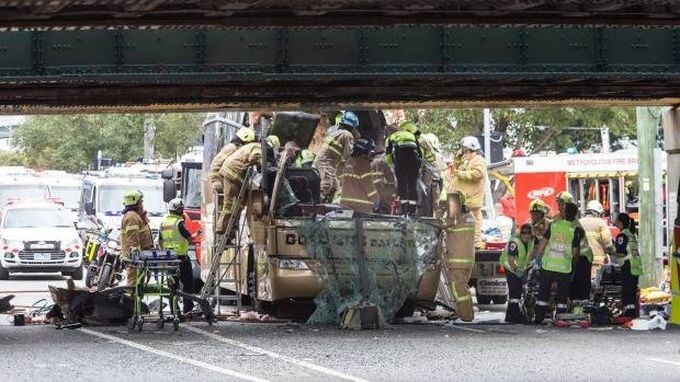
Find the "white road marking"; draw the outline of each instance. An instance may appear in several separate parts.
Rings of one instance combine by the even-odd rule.
[[[456,329],[478,333],[487,333],[487,331],[478,329],[470,328],[453,324],[446,325],[446,327],[448,327]]]
[[[131,347],[154,354],[196,366],[230,376],[249,381],[258,382],[268,382],[268,380],[253,376],[252,376],[203,362],[180,356],[164,351],[156,349],[130,341],[110,335],[87,329],[82,328],[78,331],[88,334],[117,343]]]
[[[312,370],[346,380],[356,382],[368,382],[367,380],[330,369],[308,362],[300,360],[273,352],[254,346],[221,336],[190,325],[184,325],[185,329],[214,339],[221,342],[234,346],[246,349],[253,352],[265,355]]]
[[[678,366],[680,366],[680,362],[673,361],[661,359],[653,358],[648,358],[645,360],[656,362],[668,364]]]

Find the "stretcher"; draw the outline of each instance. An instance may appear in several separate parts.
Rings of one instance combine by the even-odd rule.
[[[180,261],[174,251],[155,249],[146,251],[132,252],[128,265],[135,269],[135,282],[132,296],[134,304],[132,317],[128,321],[128,330],[142,332],[145,322],[155,322],[158,329],[163,329],[166,320],[172,322],[174,331],[179,330],[180,319],[176,284],[179,279],[179,269]],[[155,296],[159,298],[160,308],[157,315],[145,314],[143,310],[143,299],[149,296]],[[170,316],[166,317],[163,310],[163,298],[169,302],[170,310]]]

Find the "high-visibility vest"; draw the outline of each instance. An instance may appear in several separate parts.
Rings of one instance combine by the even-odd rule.
[[[500,255],[500,263],[506,270],[516,275],[521,277],[524,272],[528,267],[528,254],[533,251],[533,240],[530,240],[528,244],[524,244],[519,237],[516,236],[511,238],[507,245]],[[509,257],[508,250],[512,244],[517,247],[517,255],[515,259],[516,268],[512,268],[509,263]]]
[[[572,269],[572,246],[575,230],[573,223],[566,220],[557,220],[552,223],[550,229],[550,237],[541,259],[542,265],[542,269],[549,271],[560,273],[571,273]]]
[[[393,164],[393,151],[398,148],[403,147],[411,147],[417,149],[419,149],[416,136],[412,133],[407,131],[398,131],[393,133],[388,137],[386,146],[390,147],[391,144],[392,151],[386,153],[386,159],[389,164]],[[421,155],[420,151],[417,152]]]
[[[187,255],[189,243],[179,232],[178,224],[183,221],[182,217],[172,213],[169,213],[164,219],[161,224],[160,230],[162,249],[169,250],[174,250],[178,256],[183,256]]]
[[[628,240],[626,248],[626,255],[623,260],[623,262],[630,261],[630,270],[632,275],[637,276],[642,275],[643,271],[642,264],[642,260],[639,255],[638,248],[638,243],[636,235],[631,232],[627,229],[622,230],[622,234],[626,236]]]

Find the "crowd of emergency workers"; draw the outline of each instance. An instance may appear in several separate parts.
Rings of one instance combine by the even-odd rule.
[[[522,224],[517,234],[512,237],[501,256],[501,263],[506,271],[509,293],[505,322],[522,323],[529,321],[540,324],[549,316],[559,321],[560,315],[570,312],[579,312],[591,299],[592,279],[603,265],[610,263],[621,268],[621,301],[623,309],[622,316],[633,318],[638,316],[637,297],[639,277],[642,273],[642,264],[637,248],[637,238],[634,220],[626,213],[619,213],[613,223],[620,232],[613,241],[608,225],[602,215],[604,211],[600,202],[593,200],[588,202],[585,215],[578,219],[578,208],[572,195],[562,191],[557,197],[558,213],[551,217],[549,207],[540,199],[533,200],[529,205],[530,219]],[[533,317],[527,317],[520,309],[520,303],[526,290],[525,286],[532,269],[538,270],[538,293]],[[554,317],[550,307],[550,296],[555,294]]]
[[[284,144],[274,134],[259,140],[256,131],[259,117],[272,115],[253,113],[250,126],[240,128],[230,143],[223,147],[211,164],[209,179],[215,192],[223,195],[215,233],[224,234],[232,216],[241,214],[238,199],[248,168],[261,165],[264,144],[272,165],[277,167],[277,158],[285,157],[289,166],[317,168],[320,178],[321,203],[334,203],[360,214],[387,214],[440,219],[447,231],[442,246],[444,268],[449,276],[458,316],[467,322],[474,318],[472,299],[468,284],[474,262],[474,251],[455,250],[456,242],[472,241],[477,249],[485,248],[482,239],[482,210],[487,179],[487,168],[478,139],[472,136],[464,137],[449,166],[444,164],[437,137],[432,134],[422,134],[414,122],[405,120],[403,116],[392,118],[386,129],[385,152],[376,152],[376,143],[360,134],[357,113],[345,111],[339,114],[316,153],[299,147],[293,140]],[[535,199],[529,206],[531,218],[520,226],[501,255],[501,262],[506,271],[509,293],[506,321],[515,323],[526,322],[528,318],[520,312],[520,303],[529,270],[539,269],[539,290],[533,322],[540,323],[549,315],[550,297],[554,287],[556,314],[565,313],[570,308],[590,299],[591,275],[607,261],[622,266],[624,315],[634,317],[638,277],[641,273],[640,259],[637,253],[634,221],[626,214],[619,214],[614,222],[621,232],[613,241],[602,215],[602,206],[596,201],[589,202],[585,216],[577,218],[578,210],[573,197],[566,191],[557,196],[558,213],[549,218],[549,209],[541,199]],[[153,241],[143,207],[143,194],[131,190],[126,196],[121,231],[122,259],[128,259],[132,251],[152,249]],[[187,245],[193,239],[184,226],[182,199],[169,202],[169,213],[161,226],[160,243],[162,248],[175,250],[182,259],[181,287],[188,293],[193,289],[190,264],[186,255]],[[134,269],[127,268],[128,283],[134,280]],[[194,303],[186,299],[183,310],[190,311]]]

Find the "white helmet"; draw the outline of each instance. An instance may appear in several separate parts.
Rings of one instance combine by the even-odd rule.
[[[180,213],[182,212],[184,208],[184,204],[182,199],[180,198],[175,198],[168,202],[168,210],[172,212]]]
[[[604,211],[602,204],[598,201],[596,200],[592,200],[587,203],[586,210],[595,212],[599,215],[603,213]]]
[[[461,141],[460,145],[464,148],[471,149],[469,150],[475,151],[479,151],[481,148],[480,144],[477,138],[473,136],[465,136]]]

